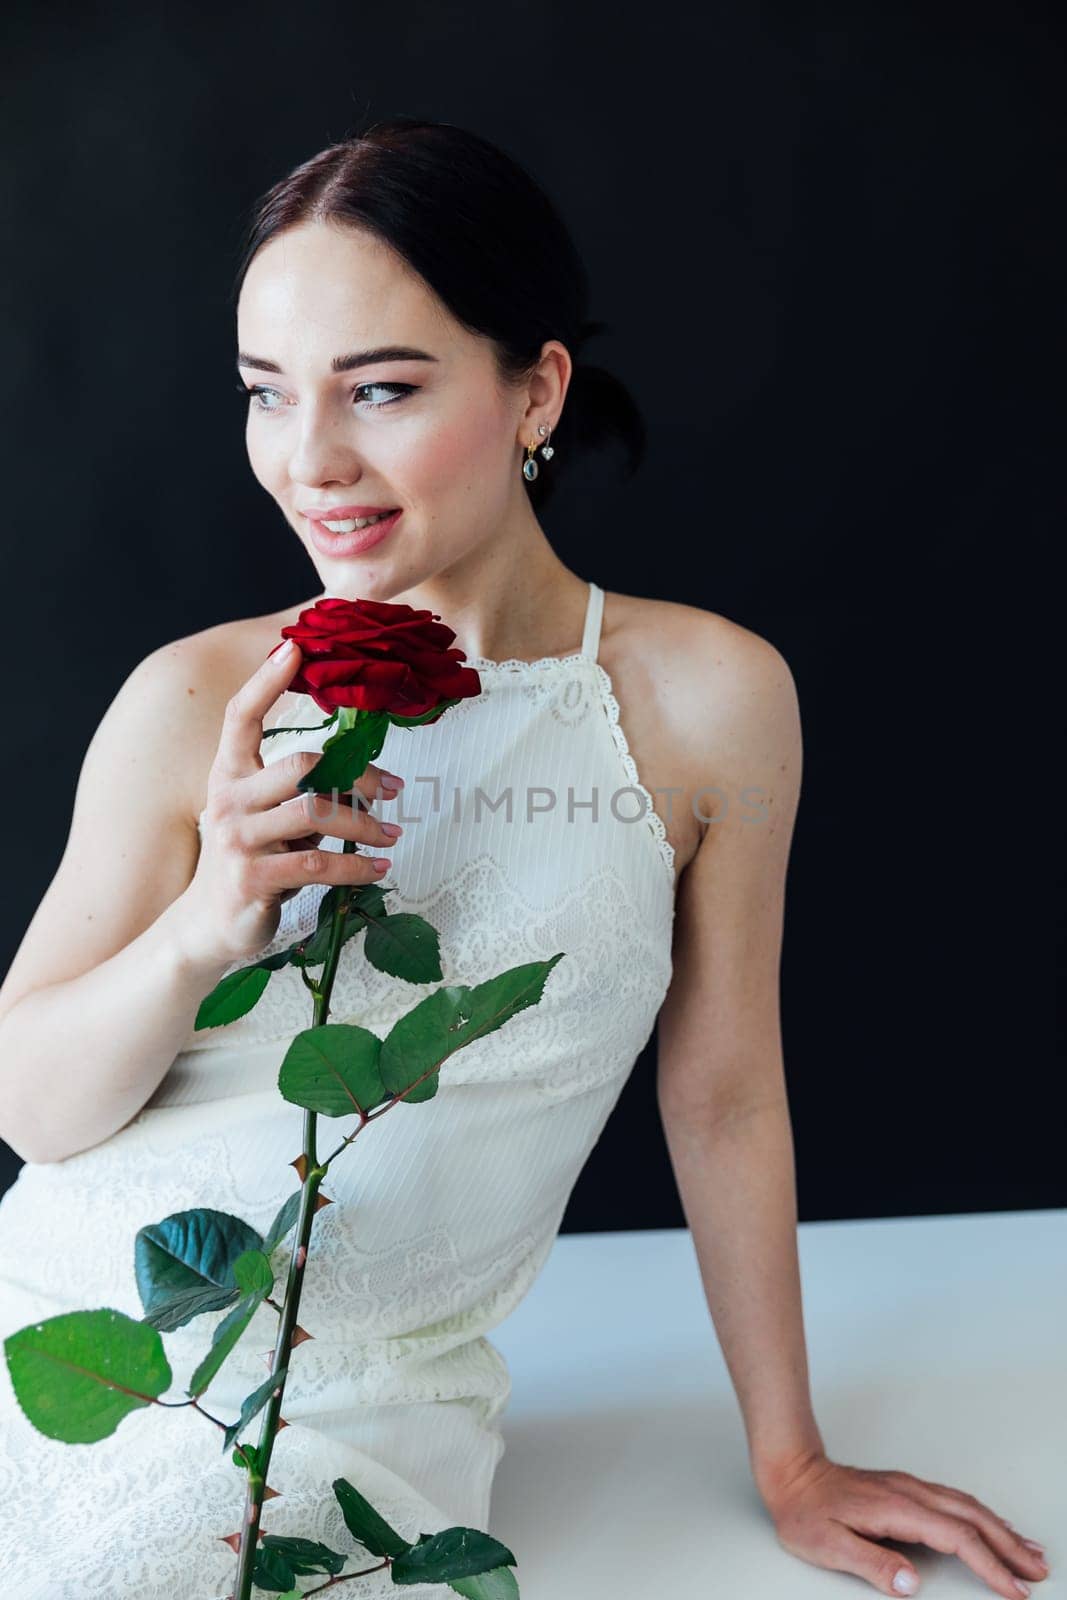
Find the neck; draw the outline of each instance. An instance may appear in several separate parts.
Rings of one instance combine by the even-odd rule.
[[[494,540],[471,550],[447,568],[418,583],[389,595],[389,601],[435,612],[456,634],[454,645],[471,657],[498,660],[513,658],[528,660],[575,651],[580,647],[590,587],[558,558],[527,502],[526,514]]]

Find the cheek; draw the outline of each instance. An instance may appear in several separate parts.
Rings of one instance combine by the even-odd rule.
[[[415,467],[421,488],[443,490],[458,485],[469,491],[472,481],[485,484],[500,471],[506,460],[510,424],[499,411],[486,406],[484,402],[470,407],[446,423],[438,425],[420,442]]]

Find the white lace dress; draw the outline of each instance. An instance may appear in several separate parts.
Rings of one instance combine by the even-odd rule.
[[[403,797],[382,812],[405,825],[385,878],[390,911],[416,910],[439,930],[444,983],[478,983],[515,964],[565,953],[549,974],[541,1001],[449,1058],[432,1101],[392,1108],[332,1165],[321,1189],[335,1202],[316,1212],[298,1321],[314,1337],[294,1347],[268,1479],[264,1532],[313,1538],[358,1557],[330,1485],[344,1475],[409,1539],[455,1523],[490,1530],[490,1495],[510,1382],[505,1360],[486,1336],[524,1297],[550,1252],[574,1183],[651,1032],[671,977],[675,854],[629,754],[609,676],[596,659],[604,593],[592,583],[581,652],[532,662],[473,659],[483,692],[452,707],[436,726],[389,730],[379,761],[406,779]],[[278,1068],[293,1036],[312,1023],[312,998],[293,967],[275,972],[254,1010],[225,1027],[191,1034],[136,1120],[106,1141],[59,1163],[26,1164],[0,1203],[0,1336],[68,1310],[108,1307],[142,1318],[132,1265],[138,1228],[195,1205],[235,1213],[263,1233],[298,1182],[291,1163],[302,1151],[302,1111],[278,1094]],[[218,1429],[191,1408],[144,1406],[100,1443],[72,1446],[45,1438],[23,1417],[0,1359],[0,1573],[18,1600],[220,1600],[231,1592],[237,1558],[221,1538],[239,1530],[246,1486]],[[381,1036],[429,990],[386,975],[366,962],[358,939],[341,952],[330,1020],[356,1022]],[[229,1424],[266,1374],[279,1314],[264,1303],[201,1402]],[[223,1310],[163,1335],[179,1402]],[[323,885],[310,885],[287,903],[269,954],[314,928]],[[266,763],[295,748],[320,748],[326,733],[296,732],[264,740]],[[357,1120],[319,1117],[319,1155],[331,1153]],[[345,1596],[397,1594],[387,1572],[347,1582]],[[283,721],[307,729],[324,715],[308,696]],[[440,1584],[405,1587],[412,1600],[453,1593]],[[241,1437],[257,1441],[261,1417]]]

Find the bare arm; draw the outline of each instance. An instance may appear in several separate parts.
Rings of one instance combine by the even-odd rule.
[[[714,709],[689,718],[699,730],[709,773],[727,796],[723,820],[711,823],[678,888],[672,984],[659,1017],[657,1090],[665,1137],[714,1323],[744,1417],[754,1478],[761,1486],[782,1459],[807,1446],[823,1447],[810,1399],[796,1236],[795,1166],[780,1033],[779,978],[786,870],[799,794],[802,759],[800,720],[794,683],[785,660],[765,641],[750,633],[712,678]]]
[[[32,990],[0,1018],[0,1133],[22,1159],[34,1162],[56,1162],[106,1139],[135,1117],[169,1069],[191,1029],[200,1003],[226,971],[228,963],[202,965],[186,949],[180,922],[181,904],[176,900],[147,929],[109,959],[77,977]]]
[[[754,1480],[783,1549],[814,1565],[856,1573],[886,1595],[898,1592],[898,1577],[919,1588],[919,1573],[894,1545],[921,1542],[940,1552],[957,1554],[999,1595],[1022,1593],[1016,1574],[1041,1580],[1049,1570],[995,1512],[972,1494],[901,1471],[843,1465],[828,1458],[811,1406],[797,1253],[794,1160],[779,1028],[778,982],[787,856],[799,794],[801,751],[799,716],[791,674],[774,648],[753,636],[719,681],[706,661],[704,676],[717,692],[687,710],[687,726],[732,802],[745,784],[765,790],[767,822],[734,827],[712,824],[679,884],[675,970],[661,1020],[659,1097],[666,1135],[708,1302],[744,1416]]]
[[[197,706],[197,686],[204,690],[218,667],[201,635],[158,649],[133,670],[100,723],[84,759],[66,851],[0,990],[0,1134],[25,1161],[56,1162],[103,1141],[131,1121],[163,1079],[193,1025],[199,1004],[231,964],[268,944],[280,919],[280,901],[308,881],[331,883],[372,881],[371,857],[302,847],[323,837],[315,828],[316,807],[325,832],[383,847],[391,843],[367,812],[294,793],[297,782],[319,759],[313,751],[298,752],[265,768],[259,754],[264,715],[285,688],[301,655],[264,663],[227,703],[211,778],[204,848],[199,845],[187,772],[190,750],[203,747],[200,719],[218,716]],[[380,769],[370,766],[358,786],[367,799],[375,797]]]
[[[810,1395],[796,1236],[795,1178],[792,1135],[787,1109],[770,1105],[732,1114],[716,1127],[693,1126],[682,1119],[664,1120],[668,1148],[699,1264],[705,1295],[744,1419],[753,1478],[761,1490],[773,1484],[778,1469],[806,1449],[824,1449]]]

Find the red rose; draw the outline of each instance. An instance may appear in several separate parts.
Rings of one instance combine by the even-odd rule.
[[[463,650],[449,647],[456,634],[429,610],[371,600],[325,597],[300,613],[298,621],[282,628],[282,637],[295,639],[305,657],[288,685],[295,692],[308,694],[323,711],[330,713],[344,706],[408,717],[421,716],[443,702],[474,696],[482,691],[477,671],[459,664],[467,659]]]

